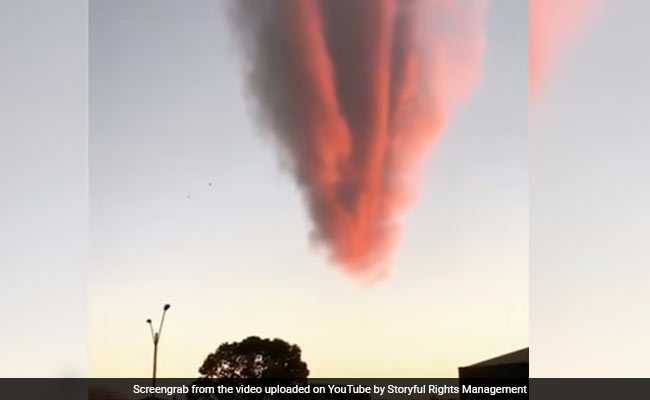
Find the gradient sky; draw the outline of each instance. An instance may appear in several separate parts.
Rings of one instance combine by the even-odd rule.
[[[162,303],[172,302],[161,344],[160,376],[195,376],[205,356],[221,343],[255,335],[282,338],[300,345],[313,376],[457,376],[456,367],[528,345],[528,270],[526,13],[526,4],[495,2],[490,9],[484,79],[470,102],[463,108],[431,155],[423,179],[419,202],[408,214],[391,277],[371,287],[362,286],[326,263],[324,252],[312,247],[307,237],[310,226],[300,195],[291,178],[280,167],[276,150],[253,119],[244,93],[237,50],[228,29],[222,1],[92,1],[90,17],[90,145],[91,268],[89,286],[89,331],[90,373],[94,376],[146,376],[150,374],[151,345],[144,319],[158,318]]]
[[[86,367],[85,273],[87,269],[88,224],[88,45],[87,2],[82,0],[66,0],[54,2],[29,0],[2,0],[0,4],[0,103],[0,262],[0,329],[0,377],[47,377],[84,375]]]
[[[605,1],[593,20],[570,51],[560,60],[538,102],[532,110],[529,132],[531,187],[530,207],[531,211],[531,375],[539,377],[561,376],[582,377],[649,377],[650,323],[648,308],[650,301],[650,261],[649,250],[650,216],[647,209],[650,202],[649,170],[650,126],[648,106],[650,54],[647,50],[649,3],[636,0],[614,1]]]

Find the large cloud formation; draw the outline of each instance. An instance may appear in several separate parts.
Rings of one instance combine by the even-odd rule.
[[[456,107],[469,93],[478,80],[484,43],[483,23],[486,4],[481,0],[242,0],[235,2],[235,30],[245,57],[246,77],[264,128],[273,134],[283,157],[304,195],[313,224],[313,239],[326,246],[334,263],[356,276],[376,276],[385,271],[399,232],[401,214],[413,196],[418,166]]]

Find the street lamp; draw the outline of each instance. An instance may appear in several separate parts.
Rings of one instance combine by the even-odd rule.
[[[149,325],[153,344],[154,345],[153,366],[153,376],[152,380],[153,386],[156,386],[157,357],[158,348],[158,344],[160,339],[163,325],[166,312],[170,309],[170,304],[165,304],[163,308],[162,316],[160,322],[158,332],[154,332],[154,331],[151,319],[147,319],[146,322]]]

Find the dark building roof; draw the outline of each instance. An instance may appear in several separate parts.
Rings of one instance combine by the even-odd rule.
[[[529,371],[529,349],[525,348],[480,362],[464,367],[459,367],[459,377],[461,381],[469,379],[491,379],[495,378],[502,379],[528,379]]]
[[[476,363],[464,368],[475,367],[480,367],[497,366],[509,364],[529,364],[529,348],[525,348],[519,350]]]

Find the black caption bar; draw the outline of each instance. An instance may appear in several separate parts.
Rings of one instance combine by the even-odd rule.
[[[151,379],[0,379],[0,399],[95,400],[238,400],[329,399],[333,400],[344,399],[446,399],[471,400],[530,399],[644,399],[650,397],[650,379],[540,379],[518,380],[496,379],[484,380],[432,379],[312,379],[301,381],[272,381],[252,380],[230,381],[198,379],[158,379],[154,387]]]

